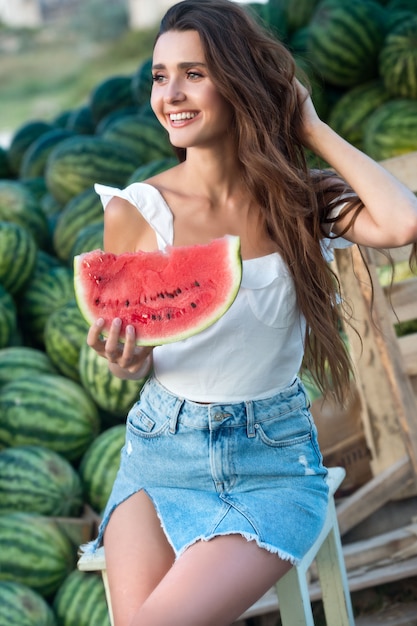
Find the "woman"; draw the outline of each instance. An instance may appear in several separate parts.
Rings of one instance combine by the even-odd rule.
[[[333,246],[356,244],[385,248],[417,241],[417,203],[414,195],[376,163],[343,140],[318,118],[307,90],[295,79],[293,58],[283,46],[254,23],[243,8],[227,0],[185,0],[169,9],[162,21],[153,52],[152,108],[177,151],[181,163],[145,182],[120,190],[97,186],[105,207],[105,250],[114,253],[207,243],[227,234],[240,236],[244,274],[239,294],[229,311],[210,328],[187,340],[153,349],[136,347],[133,328],[128,328],[126,343],[119,342],[120,320],[115,319],[107,340],[101,339],[102,319],[90,328],[87,342],[108,361],[113,374],[122,378],[140,378],[152,371],[139,400],[129,413],[120,469],[98,535],[90,550],[104,542],[116,626],[222,626],[232,623],[298,561],[314,542],[323,522],[327,500],[326,475],[304,389],[297,377],[303,358],[324,391],[330,387],[342,399],[351,371],[339,329],[340,309],[335,280],[327,262]],[[307,148],[334,168],[338,175],[308,170],[304,154]]]

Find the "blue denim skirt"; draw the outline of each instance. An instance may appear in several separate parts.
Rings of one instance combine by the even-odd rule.
[[[196,541],[209,540],[218,535],[238,534],[296,565],[314,542],[323,525],[328,499],[328,490],[325,480],[327,474],[317,442],[317,432],[309,408],[309,402],[299,378],[290,386],[272,397],[248,402],[200,404],[173,395],[154,378],[150,378],[142,390],[140,398],[128,413],[125,445],[122,450],[120,467],[108,502],[104,512],[97,539],[86,547],[86,551],[94,551],[102,542],[103,534],[111,514],[118,505],[139,490],[144,490],[152,500],[165,533],[177,556]]]

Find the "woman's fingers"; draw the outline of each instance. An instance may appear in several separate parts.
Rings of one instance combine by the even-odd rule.
[[[115,318],[112,322],[107,337],[103,339],[102,334],[104,323],[103,319],[98,319],[90,328],[87,337],[87,344],[97,352],[101,356],[107,359],[110,363],[115,364],[119,367],[133,373],[139,371],[144,365],[148,358],[152,354],[153,347],[141,347],[136,345],[136,336],[134,326],[128,325],[125,332],[124,341],[120,341],[120,334],[122,326],[122,322],[119,318]]]

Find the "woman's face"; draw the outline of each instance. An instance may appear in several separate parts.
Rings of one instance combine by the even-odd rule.
[[[206,63],[203,49],[198,31],[169,31],[161,35],[155,45],[153,57],[153,85],[151,97],[151,105],[159,121],[168,131],[173,146],[184,148],[199,147],[213,147],[225,139],[232,117],[232,108],[218,92],[210,77]]]

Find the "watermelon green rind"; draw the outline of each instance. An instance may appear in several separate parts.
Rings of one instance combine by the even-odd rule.
[[[8,513],[0,516],[0,580],[9,581],[15,581],[28,586],[44,597],[49,597],[55,593],[67,575],[73,570],[75,563],[76,549],[64,533],[51,518],[25,513]]]
[[[124,444],[126,429],[124,424],[120,424],[109,428],[103,432],[94,440],[85,453],[82,458],[79,467],[79,472],[84,488],[87,501],[95,511],[101,514],[105,506],[110,495],[111,489],[119,467],[121,450]]]
[[[0,581],[0,623],[4,626],[56,626],[57,624],[53,610],[47,601],[37,592],[26,585],[13,581]]]
[[[202,331],[212,325],[229,309],[236,297],[241,283],[242,269],[240,250],[240,237],[228,236],[213,240],[210,244],[178,247],[168,247],[166,251],[127,253],[120,255],[107,254],[99,250],[74,257],[74,281],[77,303],[85,319],[92,325],[99,317],[104,319],[103,335],[107,334],[112,320],[116,317],[122,318],[121,341],[127,324],[135,325],[137,345],[149,346],[169,343],[185,339]],[[106,264],[107,278],[103,275]]]
[[[383,160],[417,150],[417,100],[411,99],[394,99],[388,101],[377,108],[373,114],[369,117],[364,127],[363,142],[364,151],[376,160]]]
[[[58,590],[53,600],[52,605],[60,626],[110,626],[110,620],[106,600],[104,587],[101,578],[94,573],[80,571],[75,569],[64,580]]]
[[[411,16],[404,22],[397,25],[393,30],[388,33],[380,53],[379,60],[379,72],[386,88],[393,97],[417,99],[417,14]]]
[[[38,445],[10,447],[0,452],[0,514],[18,512],[34,513],[47,516],[77,517],[81,515],[83,504],[83,490],[80,476],[73,466],[61,455],[47,448]]]
[[[2,417],[0,425],[0,448],[9,446],[36,445],[44,446],[62,455],[71,462],[76,462],[83,454],[100,430],[100,425],[97,406],[81,385],[63,376],[50,374],[39,373],[31,371],[26,377],[20,377],[7,383],[0,388],[0,413]]]
[[[113,416],[120,418],[124,418],[133,404],[138,398],[145,379],[136,380],[122,379],[111,374],[106,361],[84,342],[80,349],[79,358],[79,373],[81,384],[94,401],[97,406]]]

